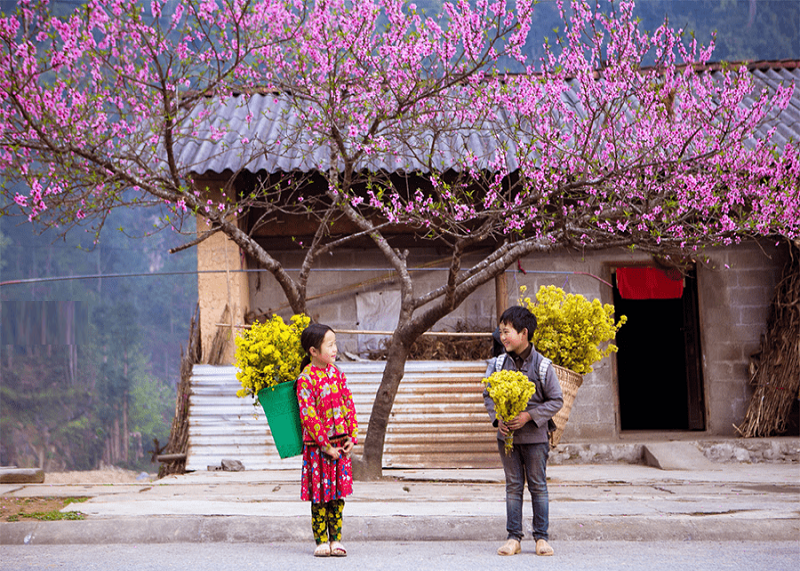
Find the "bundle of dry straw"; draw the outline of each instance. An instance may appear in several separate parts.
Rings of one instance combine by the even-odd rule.
[[[786,431],[787,422],[793,402],[800,397],[800,242],[796,241],[790,243],[789,258],[781,280],[776,289],[776,293],[767,322],[767,330],[759,352],[751,356],[750,369],[750,381],[755,390],[743,423],[736,428],[743,437],[762,437],[780,434]]]

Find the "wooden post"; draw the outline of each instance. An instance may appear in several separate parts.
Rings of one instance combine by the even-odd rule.
[[[508,297],[506,276],[505,271],[495,278],[496,315],[496,319],[498,320],[507,307],[507,301]]]

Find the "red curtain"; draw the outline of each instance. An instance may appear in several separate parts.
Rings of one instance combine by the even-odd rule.
[[[677,271],[674,276],[660,269],[651,267],[624,267],[617,269],[617,286],[623,299],[672,299],[682,297],[683,289],[683,278]]]

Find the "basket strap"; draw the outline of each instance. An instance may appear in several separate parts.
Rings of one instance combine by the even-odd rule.
[[[547,358],[542,358],[544,359],[540,362],[539,371],[538,370],[540,382],[541,382],[543,386],[546,378],[546,373],[549,366],[551,365],[552,361]]]
[[[539,379],[542,387],[544,386],[546,378],[546,373],[552,362],[549,358],[543,358],[539,366]],[[554,435],[557,428],[555,422],[552,418],[548,420],[547,428],[548,426],[548,439],[551,447],[554,447]]]
[[[540,363],[538,373],[540,381],[543,385],[546,378],[546,374],[547,370],[552,363],[552,361],[548,358],[543,358]],[[505,360],[506,354],[504,353],[496,357],[494,367],[495,372],[502,370]]]
[[[546,376],[547,369],[551,365],[552,361],[548,358],[544,358],[540,363],[538,373],[540,382],[544,383]],[[495,372],[503,370],[502,369],[505,361],[506,355],[505,353],[496,357],[494,367]]]

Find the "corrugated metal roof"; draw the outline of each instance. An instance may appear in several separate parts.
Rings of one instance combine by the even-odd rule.
[[[223,101],[211,100],[204,106],[194,107],[189,120],[196,126],[197,136],[187,140],[179,152],[178,161],[195,173],[234,171],[242,169],[252,172],[278,172],[327,170],[331,167],[330,150],[324,146],[315,146],[299,141],[288,143],[287,139],[299,138],[303,135],[294,131],[295,102],[285,94],[254,94],[227,98]],[[439,136],[436,143],[432,163],[437,170],[458,169],[467,148],[478,157],[490,157],[499,146],[496,132],[487,128],[483,130],[453,131],[449,137]],[[428,171],[427,167],[408,150],[398,146],[390,153],[381,153],[365,161],[364,168],[373,171],[401,172]],[[412,145],[415,150],[431,148],[431,138],[422,133]],[[215,142],[211,135],[214,130],[226,133]],[[208,114],[209,120],[199,120],[200,113]],[[515,171],[516,165],[512,162],[509,166]]]
[[[757,87],[766,86],[773,92],[781,83],[787,86],[795,83],[795,90],[787,108],[776,117],[774,110],[770,112],[769,120],[758,129],[759,136],[765,136],[771,127],[778,126],[773,138],[773,142],[782,147],[792,138],[796,143],[800,138],[800,68],[788,69],[781,68],[777,69],[766,68],[752,70]],[[754,97],[747,97],[747,104],[752,103]]]
[[[491,426],[483,404],[481,380],[486,370],[486,362],[408,361],[395,401],[386,434],[383,461],[384,467],[425,468],[470,468],[499,467],[495,430]],[[219,466],[223,459],[240,460],[248,470],[277,469],[300,469],[300,456],[281,460],[275,448],[264,413],[260,406],[253,407],[251,398],[238,398],[235,392],[241,387],[235,376],[236,368],[205,365],[194,365],[189,400],[189,432],[186,471],[205,471],[210,466]],[[343,362],[337,364],[345,374],[356,406],[361,441],[354,453],[361,455],[372,407],[386,362]]]
[[[179,163],[198,173],[246,170],[252,172],[261,172],[326,170],[331,166],[327,147],[307,145],[294,140],[291,145],[284,140],[288,135],[299,137],[290,127],[295,123],[292,99],[285,94],[255,94],[228,98],[224,101],[208,100],[207,107],[196,106],[189,117],[197,127],[197,136],[185,142],[179,153]],[[452,133],[450,137],[438,138],[432,162],[437,170],[459,169],[460,161],[469,149],[479,160],[478,166],[485,167],[497,149],[510,144],[500,133],[502,129],[487,129]],[[764,62],[763,67],[751,66],[758,93],[762,85],[774,90],[779,83],[800,85],[800,68],[781,65],[777,62]],[[381,153],[363,165],[369,170],[395,172],[428,171],[423,164],[398,146],[393,154]],[[789,107],[780,115],[774,141],[782,147],[790,138],[800,140],[800,89],[796,89]],[[580,113],[577,96],[578,81],[569,81],[572,91],[563,95],[575,104],[576,111]],[[225,131],[223,137],[215,141],[212,134],[214,129]],[[767,123],[758,131],[762,137],[773,123]],[[517,166],[510,152],[509,167],[513,172]],[[713,69],[707,72],[719,77],[721,72]]]

